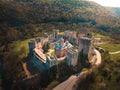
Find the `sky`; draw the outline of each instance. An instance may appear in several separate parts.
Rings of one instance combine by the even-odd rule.
[[[90,1],[94,1],[98,3],[103,6],[118,7],[120,7],[120,0],[88,0]]]

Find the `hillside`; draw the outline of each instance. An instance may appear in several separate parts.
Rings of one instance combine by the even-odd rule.
[[[55,28],[62,30],[62,31],[67,30],[78,30],[84,32],[94,32],[101,33],[105,35],[109,35],[114,41],[118,40],[119,43],[120,39],[120,19],[116,17],[113,13],[109,12],[105,7],[103,7],[96,3],[91,1],[79,0],[44,0],[0,0],[0,43],[1,41],[0,46],[10,43],[14,41],[21,40],[29,38],[37,37],[43,35],[44,32],[48,32],[49,33]]]
[[[22,25],[30,23],[34,24],[41,23],[59,22],[74,23],[84,23],[91,22],[94,26],[94,24],[107,25],[117,24],[118,22],[118,20],[112,15],[107,11],[106,12],[105,8],[93,2],[89,2],[84,0],[64,0],[45,0],[47,1],[39,0],[14,0],[10,1],[7,1],[1,2],[1,9],[2,17],[1,17],[3,21],[6,21],[11,24],[11,23],[17,25]],[[13,19],[12,22],[8,21],[8,19]],[[22,1],[27,1],[25,2],[20,2]],[[7,21],[6,19],[7,17]]]
[[[114,39],[110,41],[117,41],[117,39],[120,43],[120,19],[110,12],[104,7],[103,7],[96,3],[84,0],[0,0],[0,61],[4,61],[4,64],[3,62],[5,77],[3,74],[2,82],[4,82],[2,86],[0,82],[0,87],[3,86],[5,90],[14,90],[19,89],[17,90],[22,90],[21,87],[24,88],[24,86],[28,87],[29,88],[25,90],[36,90],[41,89],[40,83],[34,83],[34,79],[32,83],[33,84],[31,84],[27,86],[24,82],[20,82],[26,77],[22,68],[21,63],[23,60],[23,63],[26,58],[24,58],[28,52],[28,48],[27,44],[30,39],[30,38],[34,38],[40,36],[42,36],[44,32],[52,33],[53,28],[58,29],[61,31],[68,30],[80,31],[88,33],[88,32],[96,34],[96,36],[101,36],[108,41],[108,37]],[[109,55],[107,55],[103,57],[107,57]],[[107,60],[110,61],[109,57]],[[1,81],[1,76],[0,79]]]
[[[118,7],[106,7],[106,9],[110,11],[110,12],[114,14],[118,17],[120,17],[120,8]]]
[[[56,27],[57,25],[55,24],[63,24],[63,26],[66,24],[73,24],[74,22],[74,29],[82,27],[94,28],[99,30],[108,31],[113,31],[115,28],[117,33],[117,31],[119,31],[120,19],[119,21],[115,16],[110,13],[103,7],[93,2],[91,2],[83,0],[56,0],[45,0],[47,1],[41,0],[9,0],[5,0],[0,2],[0,8],[1,14],[0,21],[2,21],[2,24],[5,23],[9,24],[10,26],[17,27],[15,26],[19,27],[31,24],[35,25],[36,24],[42,24],[44,23],[51,24]],[[72,27],[68,26],[68,30],[69,29]]]

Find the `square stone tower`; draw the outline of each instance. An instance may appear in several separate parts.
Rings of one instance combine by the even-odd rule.
[[[78,48],[79,52],[83,51],[83,54],[86,55],[90,56],[93,52],[94,50],[93,45],[93,41],[94,41],[92,37],[92,36],[87,35],[81,36],[81,34],[78,38],[78,43],[79,47]]]
[[[30,40],[28,44],[29,46],[29,51],[30,55],[33,55],[33,49],[35,48],[35,44],[36,44],[35,40]]]
[[[58,29],[54,29],[53,31],[53,35],[55,39],[58,39],[59,30]]]
[[[35,40],[37,44],[40,43],[41,40],[40,37],[36,37],[38,38],[35,38]]]

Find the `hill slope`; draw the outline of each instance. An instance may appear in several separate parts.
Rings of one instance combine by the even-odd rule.
[[[45,32],[50,32],[55,28],[62,30],[78,30],[86,32],[86,31],[95,32],[95,31],[99,32],[103,32],[108,35],[110,35],[120,41],[120,20],[115,16],[107,11],[105,8],[93,2],[91,2],[83,0],[0,0],[0,57],[4,62],[6,81],[5,80],[6,87],[5,85],[6,90],[16,90],[16,87],[18,90],[22,90],[21,87],[25,88],[24,87],[25,83],[24,82],[21,86],[21,80],[25,77],[23,71],[21,67],[21,59],[25,59],[20,57],[20,54],[25,55],[26,55],[26,47],[24,47],[20,48],[20,51],[13,51],[13,49],[17,43],[22,39],[23,39],[40,36]],[[33,82],[32,85],[28,85],[28,89],[27,90],[33,89],[35,86],[35,90],[39,90],[37,88],[41,88],[38,81],[37,84]],[[17,41],[15,40],[20,40],[17,42],[13,42],[13,41]],[[109,57],[105,53],[106,56],[103,57]],[[108,73],[110,76],[109,72]]]
[[[108,32],[116,33],[120,33],[120,29],[119,31],[120,25],[120,20],[110,13],[103,7],[93,2],[82,0],[44,0],[46,1],[42,0],[1,0],[0,3],[0,16],[1,26],[7,25],[8,27],[17,28],[15,29],[21,33],[22,33],[22,37],[25,38],[29,38],[34,36],[38,36],[38,32],[39,34],[43,31],[50,31],[54,28],[58,28],[64,30],[68,29],[69,30],[74,30],[78,29],[84,31],[85,29],[89,31],[94,30],[100,30]]]
[[[106,7],[106,9],[107,9],[112,13],[119,17],[120,17],[120,8],[118,7]]]
[[[1,6],[2,11],[8,10],[8,13],[3,12],[3,13],[8,15],[9,12],[9,18],[20,19],[18,20],[19,22],[23,19],[26,23],[30,23],[53,22],[73,22],[77,23],[82,22],[88,22],[92,21],[97,23],[100,24],[112,24],[118,22],[115,17],[105,10],[105,8],[93,2],[89,2],[84,0],[50,0],[43,1],[45,0],[16,0],[14,1],[10,1],[2,3],[2,8]],[[28,1],[26,2],[19,2],[21,1]],[[13,13],[12,15],[10,14]]]

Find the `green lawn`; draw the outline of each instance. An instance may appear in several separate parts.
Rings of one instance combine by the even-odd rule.
[[[114,54],[110,55],[111,60],[116,60],[120,59],[120,53],[118,54]]]
[[[24,53],[19,56],[24,57],[29,53],[28,41],[29,42],[31,40],[35,39],[33,38],[29,39],[27,39],[23,41],[19,41],[15,42],[12,43],[13,46],[12,51],[18,52],[22,49],[20,48],[24,48],[25,50],[25,52],[22,52]],[[26,53],[26,55],[23,54]]]
[[[107,36],[100,34],[96,33],[92,33],[93,37],[96,38],[107,39],[111,39],[109,38],[111,37]]]
[[[59,34],[63,35],[65,33],[63,32],[59,32]]]
[[[98,46],[104,49],[104,50],[108,50],[109,52],[113,52],[120,51],[120,44],[99,44],[101,45],[96,45]],[[110,54],[111,61],[112,60],[116,60],[120,59],[120,53],[116,54]]]
[[[101,44],[96,46],[99,46],[104,49],[110,51],[108,52],[113,52],[120,51],[120,44]]]
[[[13,50],[18,51],[23,47],[26,47],[27,51],[28,49],[28,42],[31,40],[33,40],[33,38],[31,39],[27,39],[23,41],[17,42],[14,43],[16,44]]]

